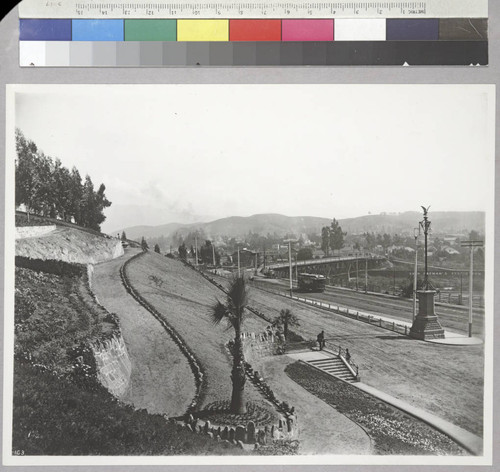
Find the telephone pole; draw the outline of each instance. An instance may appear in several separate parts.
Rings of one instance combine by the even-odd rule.
[[[483,247],[483,241],[475,240],[470,240],[466,241],[462,241],[461,244],[462,247],[470,247],[470,262],[469,285],[469,313],[468,332],[468,336],[472,338],[472,331],[473,309],[473,256],[475,247]]]
[[[197,235],[195,235],[195,266],[198,267],[198,257],[197,240]]]

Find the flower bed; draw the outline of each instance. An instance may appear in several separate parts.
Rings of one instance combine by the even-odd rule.
[[[377,454],[388,455],[467,455],[465,451],[448,437],[424,423],[385,403],[347,383],[334,378],[329,375],[303,363],[297,362],[288,366],[285,371],[289,377],[312,393],[361,426],[374,441],[374,449]]]

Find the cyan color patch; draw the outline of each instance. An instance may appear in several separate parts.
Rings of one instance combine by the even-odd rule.
[[[119,19],[115,20],[72,20],[72,41],[124,41],[124,20]]]

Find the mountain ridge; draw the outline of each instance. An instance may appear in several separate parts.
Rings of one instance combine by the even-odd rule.
[[[245,217],[239,216],[232,216],[207,222],[189,223],[179,223],[173,222],[160,225],[139,225],[121,229],[119,232],[125,231],[129,239],[147,238],[164,237],[168,238],[177,232],[184,234],[194,230],[202,230],[208,237],[225,236],[238,238],[246,235],[250,232],[265,236],[269,234],[276,234],[281,237],[291,233],[297,236],[303,234],[320,233],[322,227],[330,224],[333,218],[328,218],[309,216],[290,216],[274,213],[264,213]],[[413,230],[423,218],[421,213],[416,211],[409,211],[395,214],[383,213],[376,215],[366,215],[338,220],[344,231],[351,233],[373,232],[378,233],[402,233],[413,234]],[[458,233],[473,230],[484,232],[485,212],[479,211],[437,211],[429,214],[429,218],[435,231],[441,233]]]

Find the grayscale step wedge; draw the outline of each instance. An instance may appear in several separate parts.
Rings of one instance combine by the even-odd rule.
[[[341,379],[350,383],[356,382],[356,378],[346,365],[340,357],[332,357],[323,359],[307,361],[307,363],[333,376]]]

